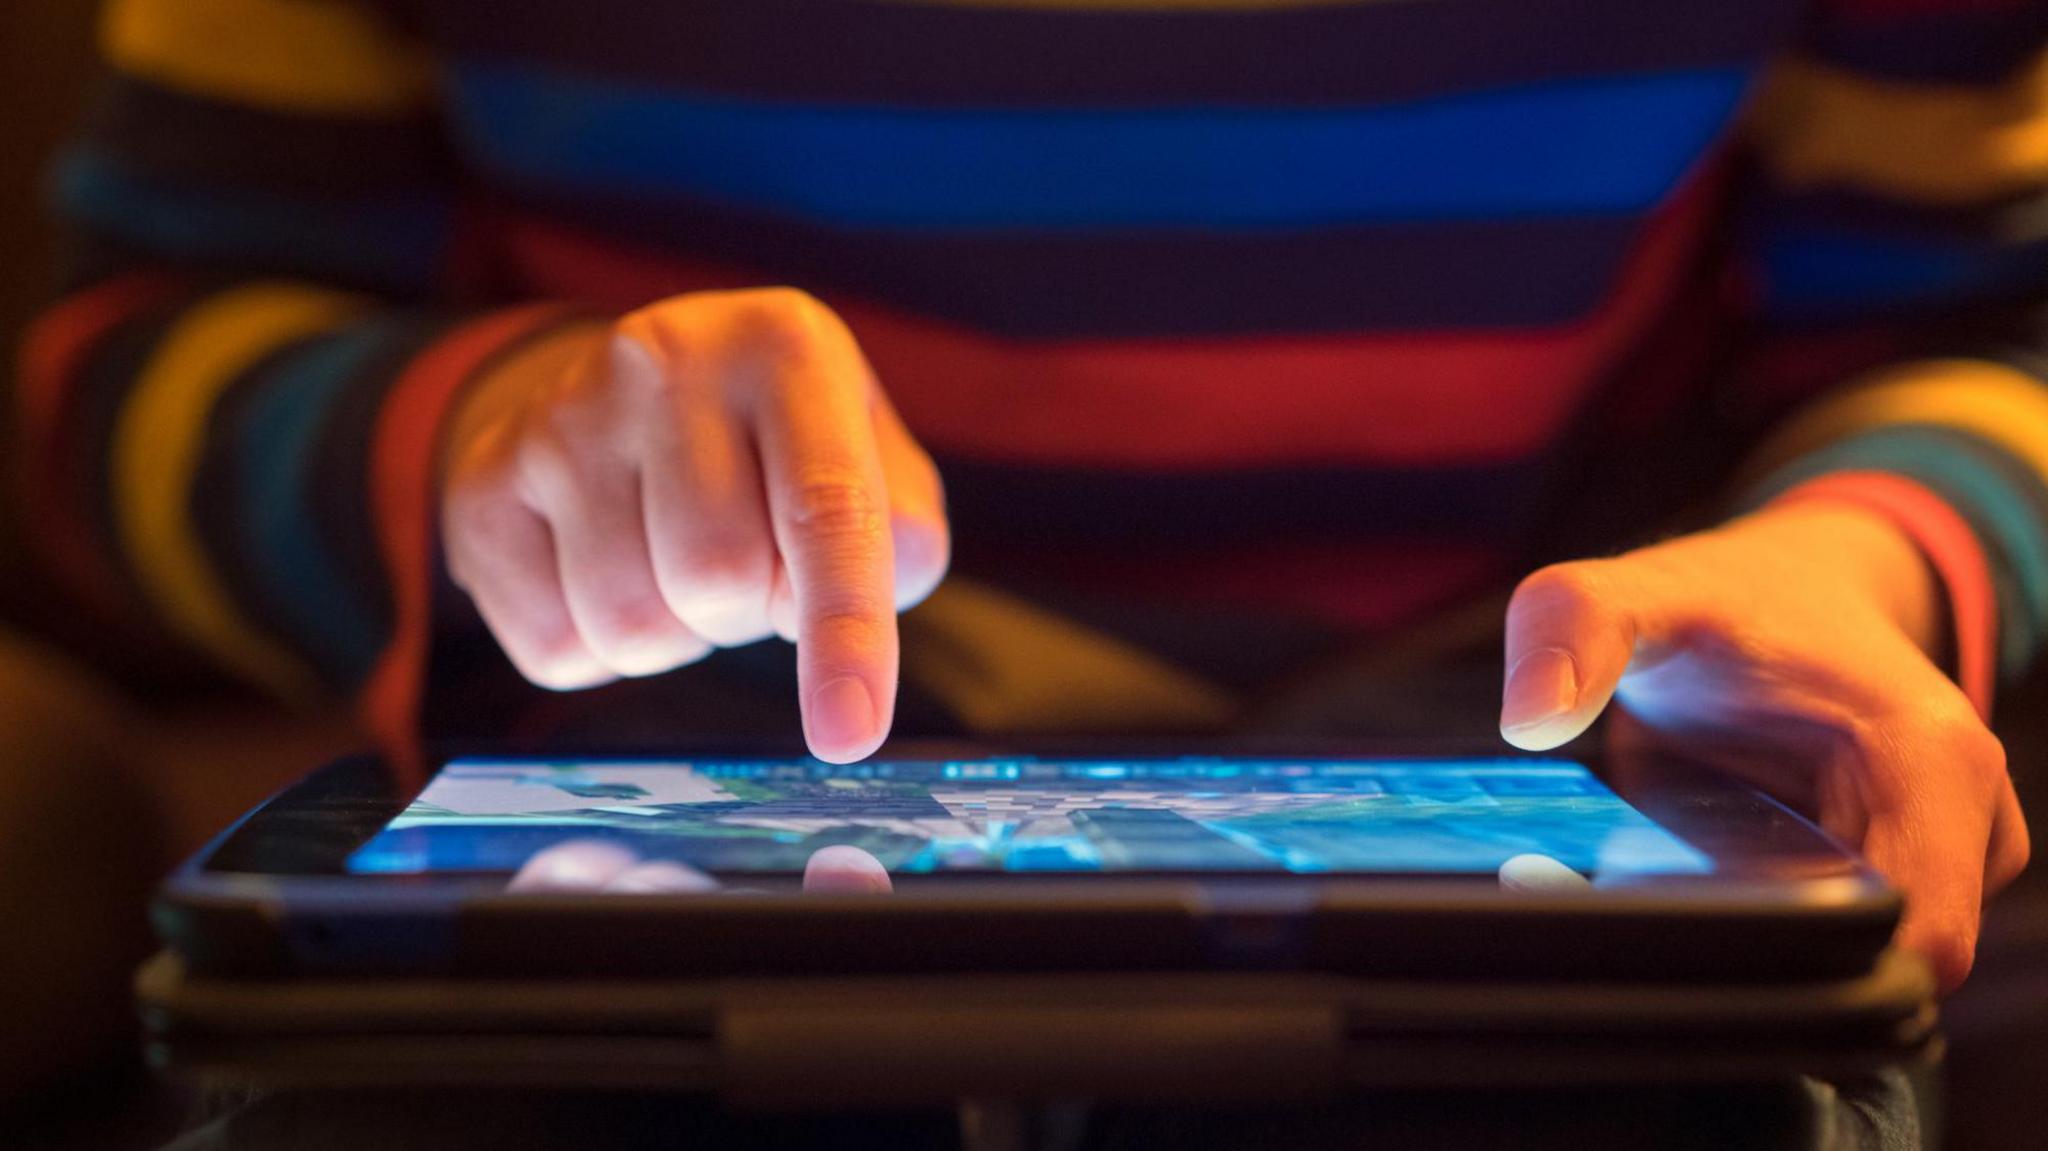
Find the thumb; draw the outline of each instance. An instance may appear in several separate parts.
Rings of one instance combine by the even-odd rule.
[[[1505,676],[1500,724],[1503,737],[1516,747],[1531,751],[1552,749],[1582,734],[1606,707],[1629,663],[1638,634],[1634,609],[1620,592],[1616,561],[1585,561],[1548,566],[1522,581],[1509,603],[1506,623]]]

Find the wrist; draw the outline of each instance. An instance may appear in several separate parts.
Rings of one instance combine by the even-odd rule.
[[[450,411],[443,431],[439,473],[444,479],[450,467],[465,455],[468,447],[493,429],[504,426],[530,403],[535,393],[556,383],[603,351],[611,332],[610,324],[594,319],[580,319],[518,345],[471,381]]]
[[[1934,661],[1945,662],[1953,645],[1946,594],[1942,579],[1915,538],[1886,513],[1854,501],[1817,493],[1775,502],[1739,521],[1737,527],[1770,534],[1771,546],[1806,556],[1835,570],[1841,586],[1864,596]]]
[[[1944,639],[1953,644],[1954,660],[1936,658],[1945,665],[1952,663],[1956,679],[1982,715],[1988,717],[1997,674],[1999,635],[1998,605],[1989,561],[1973,527],[1938,494],[1905,475],[1873,470],[1826,473],[1803,483],[1778,497],[1777,504],[1819,501],[1856,506],[1890,523],[1919,553],[1934,585],[1931,595],[1915,599],[1909,583],[1893,584],[1883,578],[1872,584],[1899,615],[1895,617],[1931,655]],[[1879,572],[1880,577],[1904,576],[1911,568],[1895,565]],[[1931,604],[1932,616],[1915,614],[1921,603]]]

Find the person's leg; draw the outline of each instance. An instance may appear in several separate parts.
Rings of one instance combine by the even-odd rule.
[[[131,1032],[134,1012],[127,988],[133,967],[147,948],[146,900],[162,856],[158,820],[147,788],[132,770],[126,741],[137,725],[119,701],[89,678],[45,652],[0,636],[0,940],[0,1092],[0,1099],[19,1094],[111,1051]]]
[[[956,1117],[948,1110],[876,1115],[762,1115],[731,1111],[699,1096],[610,1093],[463,1090],[425,1091],[292,1091],[256,1099],[187,1134],[164,1151],[534,1151],[573,1147],[583,1151],[795,1151],[806,1147],[840,1151],[951,1151],[958,1146]]]
[[[1489,1151],[1629,1151],[1653,1147],[1671,1151],[1920,1151],[1924,1144],[1913,1077],[1901,1070],[1837,1085],[1802,1079],[1773,1084],[1558,1089],[1383,1092],[1332,1103],[1214,1110],[1149,1107],[1104,1108],[1083,1144],[1088,1151],[1173,1147],[1183,1151],[1268,1146],[1300,1151]]]
[[[166,870],[263,797],[354,742],[344,717],[292,714],[243,699],[149,711],[51,650],[0,632],[0,1022],[0,1102],[13,1098],[76,1068],[131,1049],[136,1015],[130,991],[132,972],[151,947],[145,908],[155,883]]]

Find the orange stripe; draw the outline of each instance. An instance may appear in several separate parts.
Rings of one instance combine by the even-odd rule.
[[[360,693],[359,709],[367,727],[399,768],[418,771],[419,707],[433,634],[431,607],[437,549],[434,500],[436,465],[443,422],[464,386],[502,352],[574,313],[562,305],[537,304],[491,314],[456,331],[414,360],[395,384],[378,415],[371,445],[369,493],[374,525],[394,603],[394,633]]]
[[[92,606],[117,618],[137,615],[112,559],[105,554],[90,523],[91,512],[76,506],[85,467],[105,464],[81,459],[70,441],[73,396],[88,358],[119,325],[175,297],[185,286],[173,275],[138,273],[111,279],[66,298],[40,315],[24,335],[17,384],[19,467],[30,539],[55,573]]]
[[[1669,301],[1708,221],[1710,179],[1659,214],[1619,273],[1608,303],[1572,325],[1529,330],[1221,339],[1028,342],[1008,340],[857,299],[827,297],[854,331],[911,429],[932,449],[999,461],[1134,468],[1245,467],[1282,462],[1422,466],[1495,462],[1522,458],[1559,436],[1604,372]],[[509,250],[528,291],[630,306],[680,292],[761,284],[769,278],[739,269],[633,249],[553,223],[525,217],[509,221]]]

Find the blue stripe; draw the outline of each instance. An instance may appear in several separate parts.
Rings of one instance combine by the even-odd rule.
[[[356,202],[330,201],[168,182],[134,170],[112,154],[80,147],[64,155],[52,173],[52,191],[59,211],[104,233],[165,256],[214,262],[245,262],[267,271],[337,278],[362,285],[399,290],[424,290],[437,280],[453,217],[447,203],[406,195]]]
[[[2048,283],[2048,242],[1993,247],[1896,238],[1867,233],[1813,229],[1771,228],[1764,232],[1758,244],[1768,291],[1767,308],[1773,316],[1789,320],[1828,319],[1918,305],[1968,302]]]
[[[353,684],[366,674],[377,656],[381,633],[375,614],[343,577],[341,567],[321,537],[305,497],[308,469],[327,416],[369,362],[395,334],[390,325],[373,325],[308,345],[284,368],[266,379],[264,391],[249,399],[244,415],[238,490],[243,501],[244,550],[249,568],[269,592],[274,608],[322,667],[336,671],[340,683]]]
[[[1382,221],[1642,211],[1662,199],[1723,132],[1749,76],[1746,70],[1720,69],[1635,77],[1567,81],[1384,106],[1319,110],[1234,108],[965,110],[775,104],[605,83],[503,64],[468,63],[454,72],[457,128],[480,159],[509,178],[546,188],[680,196],[731,207],[748,207],[845,227],[907,229],[1280,228]]]
[[[1997,556],[2004,558],[2003,571],[2018,587],[2005,586],[2001,610],[2001,665],[2008,678],[2020,675],[2030,661],[2048,624],[2048,533],[2041,520],[2043,501],[2028,494],[2030,469],[2002,454],[1995,446],[1952,429],[1925,425],[1898,425],[1847,438],[1800,458],[1770,477],[1757,494],[1759,503],[1808,479],[1831,472],[1869,468],[1910,476],[1938,493],[1965,517]]]

